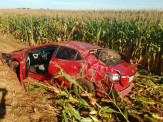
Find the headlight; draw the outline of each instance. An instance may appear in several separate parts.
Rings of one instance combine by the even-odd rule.
[[[106,75],[110,80],[116,82],[117,84],[120,79],[120,75],[118,74],[109,73],[105,73]]]

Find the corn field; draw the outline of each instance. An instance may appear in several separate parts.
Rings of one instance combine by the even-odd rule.
[[[74,11],[66,10],[68,11],[54,10],[33,10],[16,9],[12,10],[0,10],[0,30],[6,35],[10,34],[10,33],[23,42],[29,43],[31,45],[39,45],[45,43],[60,41],[64,41],[75,40],[86,42],[99,45],[103,47],[108,47],[125,53],[137,61],[138,67],[142,68],[159,75],[163,75],[163,65],[162,61],[163,57],[162,53],[163,51],[163,11],[159,10],[141,10],[137,11],[131,10],[122,11],[122,10],[116,11],[112,10],[90,11]]]

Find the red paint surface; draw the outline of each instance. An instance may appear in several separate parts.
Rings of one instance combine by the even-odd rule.
[[[30,48],[27,52],[27,49],[22,49],[11,53],[12,57],[12,59],[16,59],[17,61],[22,62],[21,65],[20,70],[21,84],[24,82],[21,80],[26,78],[26,61],[29,51],[38,48],[45,46],[50,46],[54,45],[63,46],[75,49],[82,55],[83,59],[84,60],[76,61],[71,61],[60,59],[56,59],[53,53],[53,55],[49,64],[48,71],[45,76],[40,76],[36,74],[32,73],[30,73],[30,71],[28,76],[39,80],[45,80],[49,82],[51,77],[56,74],[58,70],[60,70],[61,69],[56,66],[56,63],[60,67],[68,74],[73,78],[75,79],[86,78],[90,81],[94,82],[96,86],[96,91],[100,91],[101,91],[101,82],[105,76],[105,73],[113,73],[117,74],[118,71],[122,77],[126,76],[127,77],[134,74],[136,72],[136,68],[132,65],[124,61],[122,63],[114,65],[107,66],[87,51],[93,49],[98,49],[102,47],[86,43],[71,41],[69,42],[57,42],[46,44],[39,46]],[[122,93],[121,91],[122,96],[126,95],[131,89],[132,84],[133,80],[130,82],[128,82],[128,78],[121,78],[121,80],[117,82],[119,83],[114,83],[114,90],[123,91]],[[68,81],[66,79],[65,83],[67,87],[71,88],[72,84]],[[105,89],[109,91],[110,86],[107,86],[108,83],[104,84],[106,85]],[[99,92],[97,94],[97,95],[102,96],[104,96]],[[106,82],[111,82],[108,78]],[[127,89],[127,90],[124,89],[128,88]]]

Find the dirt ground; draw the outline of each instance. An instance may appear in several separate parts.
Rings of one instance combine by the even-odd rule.
[[[44,92],[40,92],[39,96],[38,93],[36,94],[29,95],[26,91],[24,87],[25,86],[21,86],[16,74],[12,71],[10,69],[8,66],[4,65],[0,62],[0,122],[22,122],[37,121],[55,121],[53,120],[57,121],[56,117],[57,110],[53,105],[51,101],[47,100],[49,96],[44,97],[46,93]],[[21,49],[19,48],[28,47],[24,44],[20,44],[17,42],[12,42],[7,39],[3,34],[0,34],[0,50],[1,48],[3,52],[10,52],[16,49]]]

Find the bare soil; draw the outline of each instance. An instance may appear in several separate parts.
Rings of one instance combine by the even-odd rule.
[[[40,91],[39,93],[30,95],[29,94],[25,89],[24,86],[21,86],[19,81],[15,72],[11,71],[11,70],[7,65],[3,65],[0,60],[0,122],[18,122],[43,121],[58,121],[56,117],[57,113],[58,110],[53,106],[53,102],[48,100],[50,97],[48,94],[47,96],[45,90],[44,92]],[[13,50],[23,48],[28,46],[19,43],[15,41],[10,41],[2,34],[0,34],[0,49],[2,49],[2,51],[7,53],[13,51]]]

